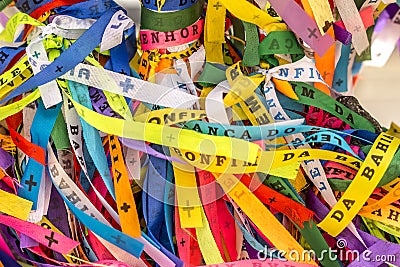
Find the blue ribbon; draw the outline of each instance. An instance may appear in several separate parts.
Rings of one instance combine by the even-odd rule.
[[[4,100],[0,101],[0,104],[4,103],[11,99],[37,87],[47,83],[61,76],[83,61],[101,42],[103,34],[108,23],[117,10],[109,10],[101,16],[88,30],[83,33],[79,39],[70,46],[70,48],[65,51],[44,69],[30,78],[10,93]],[[31,65],[36,63],[32,60]]]
[[[50,0],[23,0],[25,1],[20,0],[19,1],[15,1],[15,6],[22,12],[29,14],[31,13],[42,6],[43,6],[54,1]]]
[[[291,109],[283,108],[286,114],[292,119],[302,119],[305,117],[295,112],[300,112],[300,113],[304,111],[304,105],[290,98],[276,90],[276,93],[278,100],[282,107],[288,107]]]
[[[159,238],[163,223],[163,206],[160,197],[163,197],[165,183],[164,179],[159,172],[165,172],[165,165],[163,168],[162,164],[158,164],[155,167],[150,160],[148,163],[148,167],[143,187],[142,202],[144,218],[148,229],[148,233],[149,237],[153,239],[157,244],[160,244]],[[154,158],[152,161],[155,162]]]
[[[126,31],[126,35],[128,36],[125,40],[128,54],[128,58],[129,62],[135,55],[137,50],[136,33],[136,27],[134,24],[134,26],[130,28]],[[139,77],[138,75],[137,77]]]
[[[88,150],[85,143],[83,143],[83,154],[87,170],[88,175],[90,180],[93,181],[94,172],[96,171],[96,168],[92,159],[89,154]],[[82,169],[80,172],[80,183],[82,187],[85,191],[87,193],[91,187],[90,183],[87,180],[83,171]]]
[[[100,236],[104,239],[112,243],[122,249],[126,251],[136,257],[139,258],[144,248],[144,244],[133,238],[119,231],[112,227],[106,225],[93,218],[77,208],[64,196],[59,188],[54,184],[64,201],[72,212],[79,220],[82,223],[94,233]],[[47,171],[49,171],[47,167]]]
[[[164,238],[168,236],[165,228],[164,211],[164,203],[162,202],[164,198],[165,187],[166,181],[164,178],[166,175],[166,161],[152,156],[150,156],[147,173],[145,181],[146,190],[143,193],[143,208],[145,208],[145,203],[147,206],[147,211],[145,210],[142,212],[146,213],[145,219],[147,223],[148,231],[150,237],[170,251],[173,251],[170,240]]]
[[[4,266],[11,267],[23,267],[15,261],[8,255],[4,252],[5,251],[0,250],[0,259]]]
[[[38,101],[38,108],[32,123],[31,132],[31,139],[32,143],[41,146],[46,152],[46,147],[50,137],[50,135],[61,108],[61,103],[46,110],[42,102],[43,101]],[[22,187],[18,191],[18,196],[29,200],[33,202],[33,207],[34,211],[37,207],[37,205],[39,190],[42,176],[43,166],[38,162],[32,158],[30,158],[22,178],[21,179],[21,183]]]
[[[22,47],[24,46],[20,47],[4,47],[0,48],[0,73],[3,73],[9,64],[15,57],[17,55],[26,49],[26,47]],[[6,81],[1,81],[1,84],[6,83]],[[18,74],[17,72],[15,76],[19,75]]]
[[[165,176],[166,168],[164,160],[150,156],[152,158],[149,162],[148,172],[144,184],[144,189],[142,197],[143,214],[148,227],[148,233],[153,242],[155,243],[157,248],[176,264],[176,266],[183,266],[184,264],[180,259],[173,254],[170,245],[172,241],[163,239],[167,234],[163,226],[164,222],[164,210],[163,212],[164,205],[161,201],[164,197],[164,192],[165,180],[162,175]],[[155,163],[154,167],[151,161]]]
[[[343,132],[327,128],[315,126],[303,125],[294,125],[290,126],[276,125],[271,125],[269,124],[257,126],[249,126],[227,125],[220,124],[214,123],[210,123],[202,121],[189,121],[185,123],[184,128],[197,131],[204,134],[220,136],[227,136],[235,138],[243,139],[251,141],[262,140],[272,140],[276,138],[298,133],[311,132],[320,132],[324,134],[333,133],[337,136],[337,135],[342,136]],[[369,141],[359,136],[353,136],[363,141]],[[348,135],[353,135],[349,133]]]
[[[175,188],[173,183],[173,179],[174,177],[172,164],[168,161],[165,163],[167,164],[166,181],[164,192],[164,210],[165,226],[167,233],[169,243],[169,247],[171,247],[172,251],[176,256],[176,254],[173,243],[173,234],[174,220],[173,222],[174,215],[173,215],[175,204],[174,206],[175,192]]]
[[[81,236],[82,248],[83,249],[86,256],[91,262],[95,262],[99,260],[98,258],[91,247],[86,238],[83,230],[81,225],[79,223],[78,228],[79,226],[79,231],[81,232]]]
[[[91,126],[84,120],[81,117],[80,120],[82,125],[83,135],[87,149],[106,186],[112,197],[115,199],[115,193],[113,184],[107,162],[107,159],[104,152],[101,139],[98,130]],[[73,99],[79,103],[87,108],[92,109],[90,97],[88,91],[88,87],[85,85],[71,81],[68,81],[68,83],[71,93]]]
[[[127,47],[125,41],[122,41],[122,43],[110,49],[110,60],[106,63],[110,62],[113,71],[116,72],[131,76],[130,75],[130,71],[131,69],[129,64]]]
[[[348,62],[351,50],[351,44],[347,45],[342,45],[341,54],[341,55],[335,69],[334,76],[332,84],[332,86],[336,91],[341,92],[346,92],[348,88]]]
[[[112,0],[91,0],[89,1],[85,1],[69,6],[64,6],[55,8],[55,13],[61,15],[67,15],[78,18],[82,19],[91,18],[96,19],[100,17],[104,14],[111,9],[116,8],[122,8]]]

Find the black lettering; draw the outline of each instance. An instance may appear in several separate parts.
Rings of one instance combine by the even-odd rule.
[[[361,175],[362,176],[364,176],[368,178],[368,180],[371,180],[375,172],[375,170],[367,166],[367,168],[366,166]]]
[[[295,154],[290,152],[291,153],[286,153],[285,152],[283,161],[285,161],[289,160],[293,158]]]
[[[189,30],[186,28],[182,28],[184,29],[181,29],[180,33],[183,38],[187,38],[189,35]]]
[[[331,216],[331,218],[335,219],[339,222],[343,219],[344,215],[344,213],[342,211],[338,210],[336,210]]]
[[[174,34],[174,32],[172,31],[168,32],[165,32],[165,42],[175,41],[176,40]]]
[[[185,156],[188,160],[193,161],[195,160],[195,155],[191,152],[187,151],[189,152],[185,152]]]
[[[153,43],[159,43],[159,32],[151,32],[152,42]]]
[[[340,106],[335,103],[335,110],[338,114],[343,115],[343,110]]]
[[[344,198],[343,203],[348,211],[349,211],[354,204],[356,202],[353,200],[345,199]]]
[[[71,203],[75,205],[77,203],[81,201],[81,199],[79,198],[75,192],[73,192],[69,195],[65,197],[71,202]]]
[[[398,221],[398,218],[400,214],[400,212],[390,209],[390,213],[388,217],[387,218],[391,220]]]
[[[301,95],[306,97],[314,99],[314,92],[315,94],[314,90],[310,89],[309,89],[306,87],[302,87],[302,93]]]
[[[387,149],[388,149],[389,145],[384,144],[380,142],[378,142],[377,146],[376,144],[376,149],[382,150],[382,151],[386,153]]]
[[[221,156],[217,155],[216,154],[217,162],[216,166],[222,166],[222,165],[224,161],[225,159],[226,161],[226,157],[225,156]]]

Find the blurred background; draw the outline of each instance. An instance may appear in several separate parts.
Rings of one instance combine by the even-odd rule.
[[[358,99],[363,107],[384,127],[389,128],[390,124],[392,121],[399,125],[400,125],[400,59],[399,50],[395,49],[389,60],[384,67],[380,68],[367,66],[363,66],[361,71],[359,80],[355,88],[355,95]]]

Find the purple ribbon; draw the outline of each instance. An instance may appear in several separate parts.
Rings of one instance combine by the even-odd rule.
[[[104,94],[101,90],[89,86],[89,95],[90,95],[93,108],[99,113],[103,115],[112,117],[121,118],[121,117],[111,109]],[[186,163],[174,157],[170,157],[156,151],[142,141],[130,139],[119,137],[120,141],[126,146],[133,149],[137,150],[161,159],[178,162]]]
[[[185,164],[185,162],[178,159],[174,157],[170,157],[163,154],[155,150],[148,145],[143,141],[136,140],[125,138],[119,137],[119,138],[124,145],[128,147],[136,150],[141,151],[149,155],[162,159],[170,161],[173,161]]]
[[[31,238],[23,234],[21,234],[20,237],[20,248],[27,248],[34,247],[39,245],[39,243]]]
[[[7,152],[2,148],[0,146],[0,168],[4,169],[4,170],[8,168],[14,164],[14,158]]]
[[[352,34],[345,29],[339,26],[334,23],[333,22],[333,26],[335,37],[336,39],[345,45],[349,45],[352,39]]]
[[[362,267],[366,266],[375,267],[382,265],[383,261],[378,260],[385,258],[389,262],[395,265],[400,265],[400,245],[385,241],[358,229],[357,230],[368,248],[365,248],[363,244],[346,228],[336,237],[339,239],[343,239],[347,241],[347,247],[351,250],[355,250],[359,252],[359,257],[352,262],[348,267]],[[318,222],[325,218],[329,212],[329,210],[315,195],[310,189],[309,189],[306,200],[306,206],[315,212]]]

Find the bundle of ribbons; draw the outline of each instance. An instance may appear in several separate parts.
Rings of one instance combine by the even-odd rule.
[[[353,95],[362,65],[383,66],[400,42],[400,1],[359,0],[144,0],[140,2],[104,0],[0,0],[0,7],[0,127],[0,266],[214,266],[266,266],[400,266],[400,151],[400,127],[393,123],[387,128],[375,120]]]

